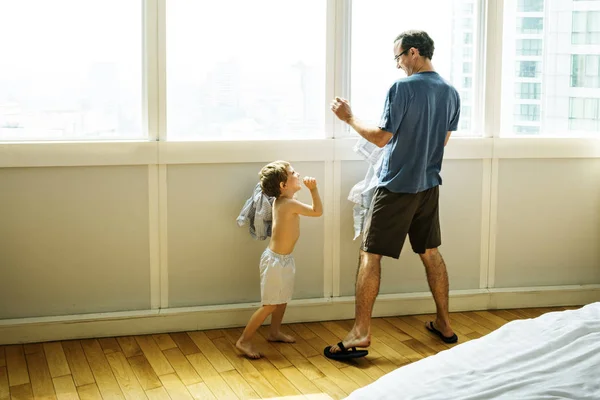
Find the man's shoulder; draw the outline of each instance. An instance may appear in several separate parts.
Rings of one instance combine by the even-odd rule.
[[[412,85],[410,81],[407,76],[407,78],[402,78],[397,80],[393,82],[388,91],[388,92],[392,94],[397,95],[401,93],[408,96],[411,96],[413,89],[412,90]]]
[[[412,80],[411,77],[405,77],[395,80],[391,86],[393,88],[408,88],[411,84]]]
[[[392,88],[396,88],[396,90],[400,90],[411,91],[415,89],[424,86],[428,86],[432,84],[432,82],[438,81],[445,82],[437,73],[433,74],[421,74],[419,73],[396,80],[392,86]]]
[[[447,83],[449,92],[451,93],[455,100],[459,101],[460,100],[460,96],[459,91],[449,82],[445,82]]]
[[[459,92],[451,82],[445,78],[441,76],[440,75],[440,79],[443,85],[447,86],[450,92],[454,92],[457,96]]]

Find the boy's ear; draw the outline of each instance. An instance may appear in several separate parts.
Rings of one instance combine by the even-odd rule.
[[[286,182],[280,182],[280,189],[284,189],[286,186]]]

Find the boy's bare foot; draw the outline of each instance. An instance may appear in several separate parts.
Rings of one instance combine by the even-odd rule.
[[[262,354],[254,349],[254,348],[251,342],[243,342],[240,337],[240,339],[236,342],[236,348],[241,351],[244,355],[251,359],[257,359],[261,358]]]
[[[291,343],[295,343],[295,339],[292,335],[287,335],[281,332],[275,333],[277,334],[270,333],[268,337],[267,338],[268,341],[275,342]]]

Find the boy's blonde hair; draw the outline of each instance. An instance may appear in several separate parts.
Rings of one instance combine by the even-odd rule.
[[[269,163],[264,166],[259,173],[261,188],[264,194],[271,197],[279,197],[281,193],[280,184],[281,182],[286,183],[288,178],[288,173],[287,169],[291,166],[289,162],[280,160]]]

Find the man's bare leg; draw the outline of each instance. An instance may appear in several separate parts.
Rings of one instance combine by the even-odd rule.
[[[445,263],[437,248],[432,249],[427,249],[425,253],[419,255],[425,267],[428,283],[436,305],[437,315],[433,326],[445,336],[450,337],[455,333],[452,330],[449,317],[449,282]]]
[[[348,349],[354,347],[367,347],[370,345],[371,337],[370,329],[372,312],[375,301],[379,291],[380,283],[381,260],[382,256],[375,254],[365,252],[361,250],[356,283],[355,310],[355,322],[353,327],[343,340],[344,347]],[[333,345],[330,350],[333,353],[341,351],[337,345]]]
[[[295,341],[294,337],[290,335],[284,334],[281,330],[281,325],[284,313],[288,304],[284,303],[276,306],[276,308],[271,317],[271,322],[270,331],[267,340],[271,341],[289,343],[294,343]]]

